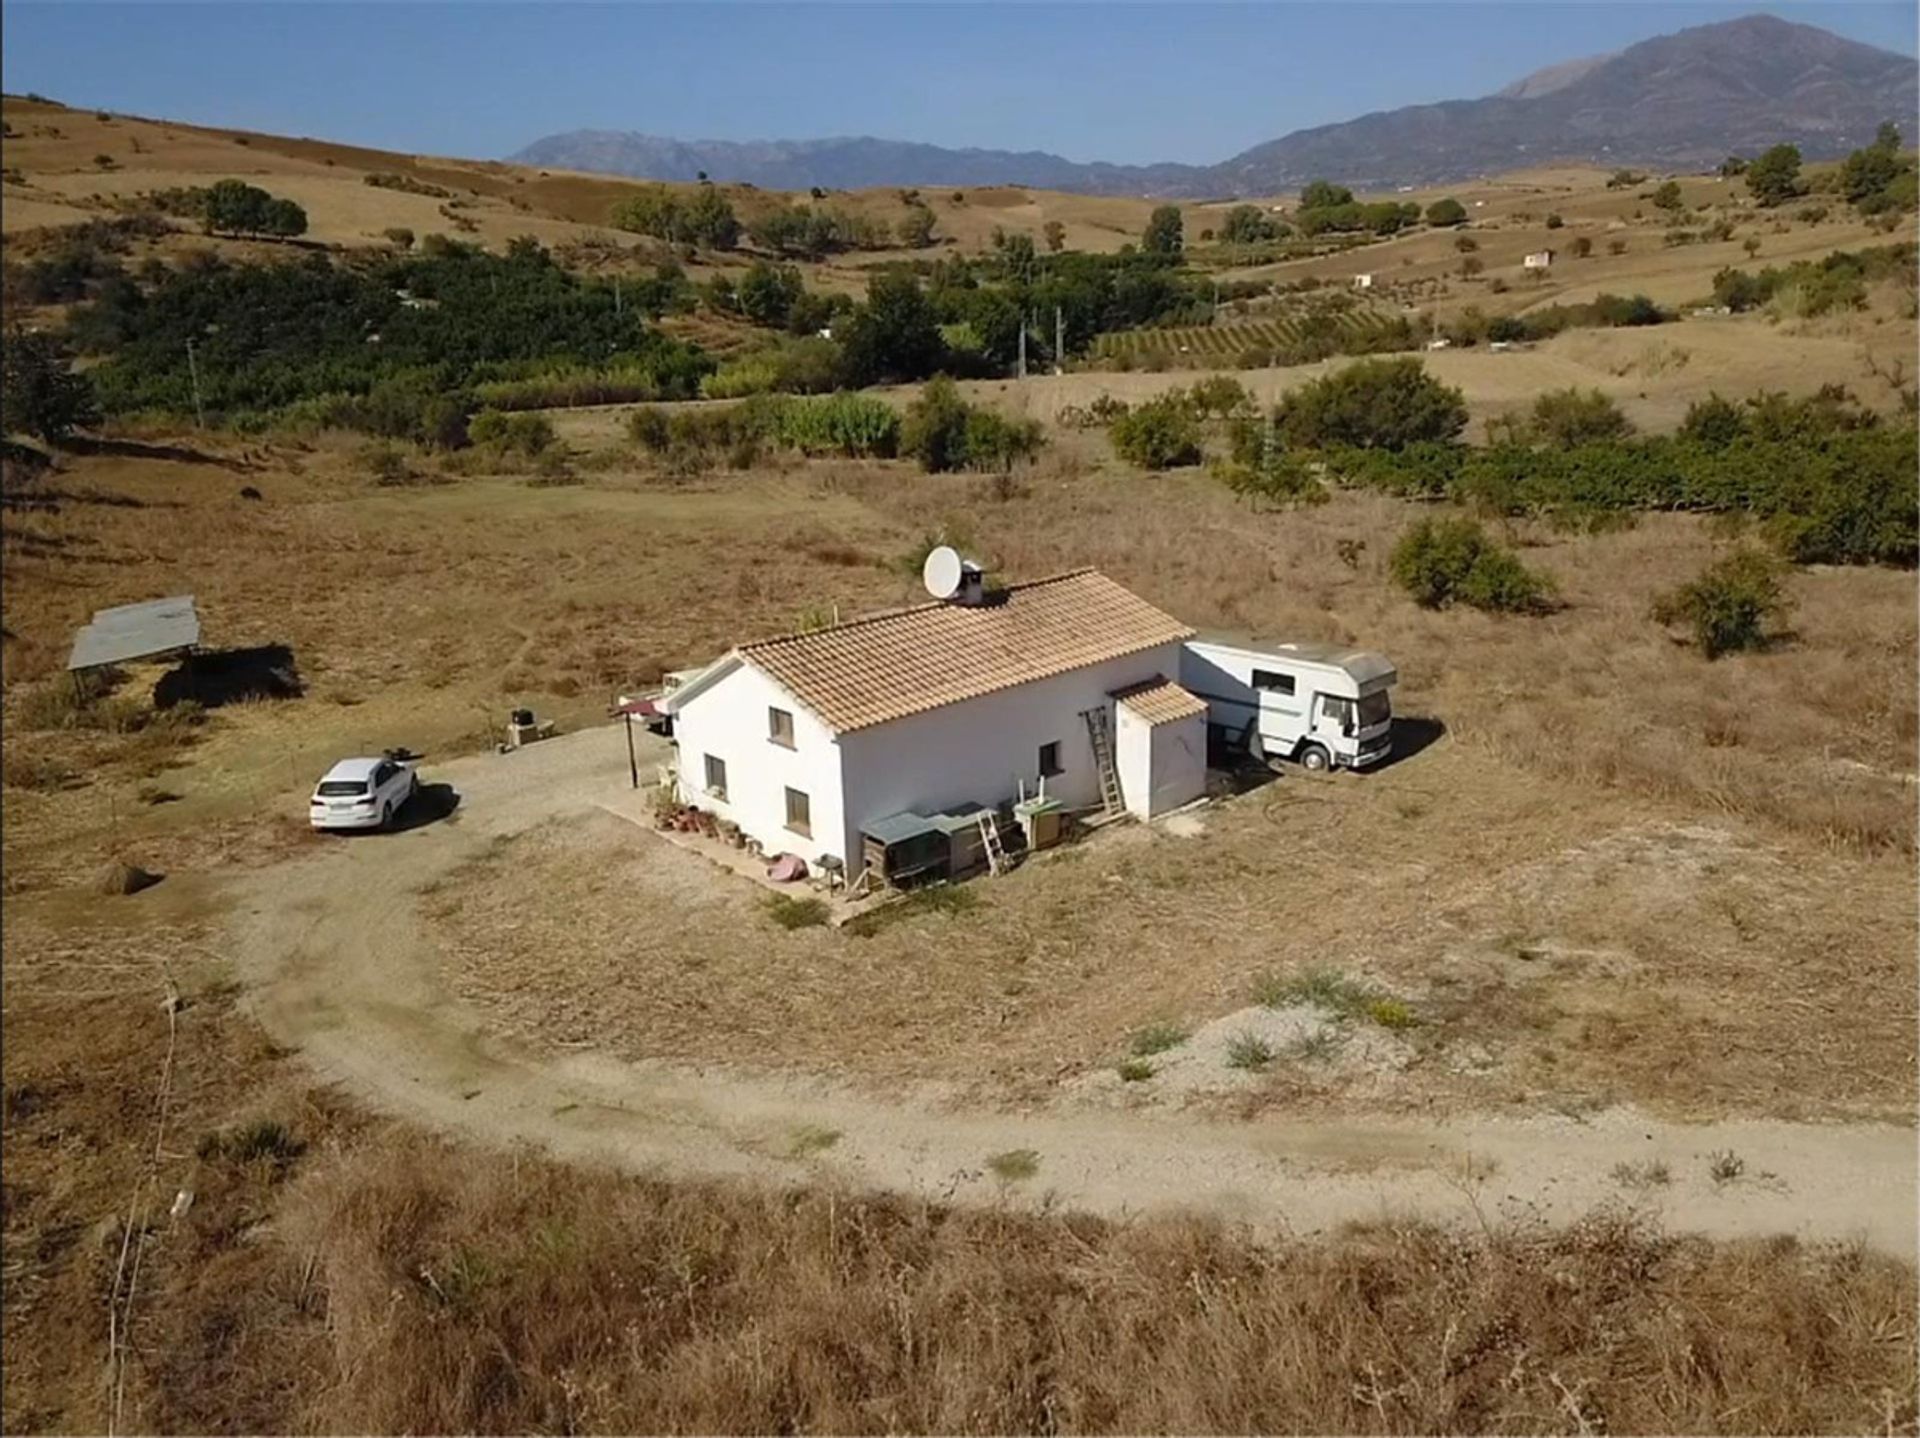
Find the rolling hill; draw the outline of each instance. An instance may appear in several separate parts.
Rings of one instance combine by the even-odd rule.
[[[538,139],[511,158],[524,163],[663,180],[693,180],[700,175],[780,189],[1015,184],[1082,193],[1199,197],[1279,193],[1321,175],[1364,189],[1433,183],[1558,160],[1695,169],[1782,141],[1797,143],[1808,158],[1833,158],[1867,141],[1881,120],[1911,117],[1920,106],[1920,67],[1914,59],[1770,16],[1753,15],[1652,38],[1613,54],[1555,64],[1485,97],[1400,108],[1292,133],[1213,165],[1080,163],[1047,153],[946,148],[866,137],[764,142],[684,141],[616,131],[574,131]]]

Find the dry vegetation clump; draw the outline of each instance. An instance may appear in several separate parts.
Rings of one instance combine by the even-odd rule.
[[[1172,1220],[1128,1227],[813,1193],[779,1194],[584,1175],[527,1159],[478,1165],[443,1144],[379,1145],[304,1183],[286,1213],[272,1288],[286,1298],[310,1283],[332,1345],[284,1416],[296,1425],[360,1431],[1486,1431],[1837,1431],[1913,1421],[1913,1347],[1885,1337],[1911,1324],[1911,1272],[1855,1249],[1807,1249],[1788,1241],[1717,1246],[1663,1236],[1626,1213],[1598,1214],[1562,1233],[1520,1226],[1471,1237],[1385,1223],[1320,1242],[1260,1243],[1219,1224]],[[199,1384],[169,1401],[180,1421],[210,1427],[223,1415],[217,1390]]]

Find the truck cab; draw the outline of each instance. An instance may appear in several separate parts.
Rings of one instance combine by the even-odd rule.
[[[1291,760],[1310,770],[1361,769],[1378,763],[1391,753],[1391,690],[1398,676],[1392,663],[1377,653],[1328,644],[1304,643],[1256,645],[1200,638],[1182,646],[1180,684],[1208,705],[1208,722],[1222,741],[1263,760]]]

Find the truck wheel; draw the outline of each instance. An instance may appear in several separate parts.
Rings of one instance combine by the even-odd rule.
[[[1310,743],[1302,746],[1298,754],[1298,761],[1303,768],[1312,773],[1325,773],[1331,770],[1332,762],[1328,751],[1319,745]]]

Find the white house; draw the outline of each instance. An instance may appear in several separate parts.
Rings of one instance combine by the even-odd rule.
[[[1544,249],[1540,251],[1527,253],[1523,260],[1523,268],[1528,269],[1546,269],[1550,267],[1556,253],[1551,249]]]
[[[1353,274],[1351,282],[1354,288],[1363,290],[1372,289],[1374,282],[1374,274],[1369,271]]]
[[[1096,571],[1082,570],[968,597],[929,603],[740,646],[683,684],[664,701],[673,712],[680,798],[737,824],[769,854],[791,852],[815,865],[831,855],[854,877],[864,865],[867,831],[899,832],[902,816],[939,816],[1001,807],[1040,788],[1069,809],[1105,806],[1096,744],[1106,746],[1125,810],[1147,818],[1199,797],[1205,780],[1206,705],[1178,686],[1181,646],[1194,632]]]

